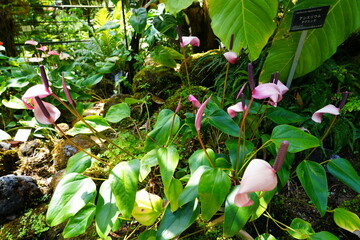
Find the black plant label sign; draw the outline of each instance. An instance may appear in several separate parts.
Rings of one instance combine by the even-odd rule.
[[[294,13],[291,26],[290,31],[299,31],[317,28],[321,28],[323,25],[325,21],[330,6],[320,6],[322,7],[317,7],[305,9],[298,10],[294,11]]]

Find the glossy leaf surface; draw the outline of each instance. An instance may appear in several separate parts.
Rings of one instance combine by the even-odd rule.
[[[76,215],[70,218],[63,231],[63,236],[64,238],[68,238],[77,236],[86,232],[86,230],[91,224],[95,215],[95,211],[96,207],[93,203],[88,203],[84,208],[79,211]]]
[[[348,186],[358,193],[360,193],[360,178],[356,171],[353,167],[350,162],[345,159],[341,158],[337,159],[333,159],[327,164],[327,168],[330,173],[341,181]]]

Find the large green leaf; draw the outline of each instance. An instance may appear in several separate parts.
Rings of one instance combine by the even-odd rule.
[[[138,191],[136,195],[136,203],[134,208],[132,212],[132,216],[140,223],[146,226],[149,226],[153,224],[162,212],[163,210],[162,203],[163,203],[162,199],[158,196],[154,194],[151,194],[144,189],[139,191]]]
[[[206,170],[210,169],[210,166],[203,165],[199,167],[196,170],[191,176],[188,182],[180,196],[178,200],[179,205],[180,207],[185,204],[196,199],[198,196],[198,186],[200,179],[202,175]]]
[[[124,218],[129,218],[134,207],[136,195],[137,186],[138,182],[140,165],[140,161],[136,159],[126,162],[121,162],[113,168],[109,177],[110,185],[116,201],[116,204],[121,213]]]
[[[292,220],[289,231],[288,231],[291,236],[297,239],[304,239],[308,238],[315,233],[310,223],[306,221],[299,218],[296,218]]]
[[[180,126],[180,120],[178,116],[176,114],[174,117],[174,112],[168,109],[163,109],[159,114],[155,125],[154,128],[148,135],[145,142],[145,151],[149,151],[157,147],[165,145],[169,137],[176,133],[178,130]],[[171,127],[172,125],[173,123],[173,127]]]
[[[238,140],[236,139],[230,139],[225,142],[225,144],[226,146],[229,151],[230,158],[232,165],[233,169],[237,169],[235,168],[238,167],[238,171],[242,166],[241,163],[243,163],[246,156],[248,154],[254,149],[254,144],[250,141],[246,141],[245,144],[245,152],[244,150],[244,146],[243,142],[240,143],[240,147],[239,150],[241,151],[238,151]],[[238,166],[236,166],[237,164],[237,160],[239,160]]]
[[[158,161],[159,162],[161,178],[164,186],[164,191],[166,194],[169,187],[173,177],[173,175],[177,166],[179,160],[179,156],[177,151],[175,147],[171,146],[167,148],[162,148],[157,151]]]
[[[105,117],[105,121],[106,120],[112,123],[116,123],[119,122],[125,118],[130,117],[130,108],[128,104],[124,102],[122,103],[116,104],[111,106],[107,112]]]
[[[189,166],[191,174],[194,174],[200,166],[206,166],[211,167],[211,165],[203,149],[199,149],[192,154],[189,159]],[[206,149],[207,152],[212,162],[216,161],[215,160],[215,152],[211,149]]]
[[[77,153],[69,158],[67,164],[65,172],[65,174],[76,172],[77,173],[81,173],[91,166],[92,162],[92,157],[85,153],[81,151]],[[85,151],[90,152],[92,151],[89,149],[85,149]]]
[[[360,220],[358,216],[354,213],[347,210],[343,208],[336,208],[334,212],[334,220],[337,225],[342,228],[348,231],[352,232],[356,231],[360,231]]]
[[[89,227],[92,222],[95,215],[95,211],[96,207],[95,207],[94,203],[88,203],[85,207],[80,210],[76,215],[70,218],[63,231],[63,237],[66,238],[74,237],[79,235],[85,233],[87,228]]]
[[[211,25],[214,32],[229,49],[231,35],[234,34],[234,40],[233,51],[239,53],[243,48],[246,49],[249,54],[249,58],[252,62],[259,57],[262,50],[275,30],[276,25],[274,20],[276,16],[278,8],[278,0],[244,0],[240,1],[228,0],[208,0],[209,12],[211,19]]]
[[[54,226],[59,224],[65,221],[69,218],[73,216],[78,212],[89,202],[94,201],[96,194],[96,186],[94,182],[89,178],[84,176],[77,173],[71,173],[66,175],[58,184],[51,200],[49,206],[46,216],[46,221],[50,226]]]
[[[314,1],[304,0],[299,0],[297,4],[290,11],[286,12],[284,17],[273,40],[272,44],[265,62],[260,77],[260,81],[267,82],[271,74],[278,71],[281,72],[282,79],[287,79],[297,47],[300,38],[301,32],[289,32],[293,13],[294,10],[302,9],[317,6],[331,5],[323,27],[321,28],[308,30],[307,34],[294,76],[296,78],[304,75],[315,69],[336,52],[338,46],[356,29],[360,27],[360,1],[356,0],[318,0]]]
[[[161,222],[158,229],[157,234],[157,239],[171,239],[175,237],[181,233],[189,227],[195,220],[198,217],[200,210],[197,199],[181,207],[175,212],[171,212],[170,206],[168,206],[164,214]]]
[[[210,114],[206,114],[206,119],[209,123],[211,125],[217,128],[223,132],[232,136],[237,137],[239,136],[240,129],[238,125],[235,122],[225,111],[221,109],[216,110]]]
[[[350,162],[345,159],[341,158],[337,159],[333,159],[327,164],[327,168],[330,173],[344,183],[357,192],[360,193],[360,178],[356,171],[353,167]]]
[[[174,68],[176,67],[176,61],[174,60],[179,60],[183,58],[183,55],[171,48],[159,45],[160,46],[156,46],[151,53],[151,57],[153,61],[167,67]]]
[[[316,137],[309,134],[296,127],[288,125],[279,125],[273,129],[271,137],[272,142],[274,142],[277,148],[279,148],[281,144],[285,140],[289,142],[289,145],[288,152],[294,153],[302,151],[311,148],[316,147],[320,145],[320,142]]]
[[[112,192],[109,180],[105,180],[100,186],[99,195],[96,207],[96,216],[95,220],[96,230],[98,234],[101,238],[106,238],[114,225],[118,219],[120,212],[117,207],[114,195]]]
[[[147,10],[144,8],[139,8],[137,9],[133,9],[133,13],[130,18],[129,21],[132,26],[137,33],[143,33],[143,30],[144,32],[146,26]]]
[[[204,172],[201,177],[198,185],[198,189],[199,199],[201,203],[201,212],[203,217],[206,221],[210,220],[213,215],[219,210],[229,192],[231,184],[230,178],[228,176],[223,170],[219,169],[209,169]]]
[[[309,240],[339,240],[339,238],[329,232],[325,231],[320,231],[322,232],[315,233],[315,234],[310,236]]]
[[[89,116],[84,118],[85,121],[96,130],[99,132],[103,131],[107,129],[111,128],[109,124],[107,122],[102,116],[98,116],[94,115],[95,116]],[[80,121],[76,123],[75,124],[71,129],[66,132],[67,135],[73,136],[79,134],[90,134],[93,132],[81,121]]]
[[[325,169],[318,163],[311,161],[303,160],[298,166],[296,170],[297,175],[305,191],[311,200],[315,205],[319,211],[322,217],[326,212],[329,192],[328,191],[328,186]]]
[[[277,108],[271,108],[267,110],[266,116],[270,119],[277,124],[288,124],[292,123],[301,122],[307,119],[307,118],[301,116],[295,113],[289,111],[280,107],[275,107]]]
[[[140,161],[140,170],[139,181],[143,181],[148,175],[151,171],[151,167],[153,167],[157,165],[158,164],[157,151],[159,149],[153,149],[144,156],[142,158]]]
[[[166,198],[169,200],[171,209],[173,212],[177,210],[179,206],[178,199],[183,190],[182,182],[180,180],[173,178],[170,183],[169,187],[166,190],[166,192],[164,188]]]
[[[178,33],[177,32],[176,25],[177,27],[177,21],[173,14],[165,13],[154,17],[153,24],[154,27],[161,33],[169,37],[174,39],[176,38]]]
[[[180,11],[190,6],[194,0],[180,0],[182,1],[176,0],[164,0],[165,5],[167,10],[173,14],[175,15]]]
[[[240,185],[237,185],[228,196],[225,203],[225,208],[224,229],[224,233],[225,237],[231,237],[240,231],[245,225],[248,221],[250,217],[255,211],[259,205],[259,202],[258,197],[255,196],[255,193],[251,193],[250,197],[254,202],[255,203],[251,205],[246,207],[239,207],[235,205],[234,200],[237,193],[239,189]]]

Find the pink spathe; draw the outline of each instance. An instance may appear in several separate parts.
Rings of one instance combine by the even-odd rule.
[[[53,105],[49,103],[42,101],[42,102],[44,105],[50,116],[50,119],[45,116],[42,110],[35,100],[34,102],[34,107],[33,109],[35,117],[37,121],[43,124],[52,124],[59,118],[61,114],[59,110]]]
[[[271,105],[276,107],[278,102],[282,101],[282,95],[288,91],[288,88],[283,84],[282,84],[279,80],[277,84],[273,83],[267,83],[256,86],[252,92],[252,97],[256,99],[264,99],[269,98],[271,99],[270,103]]]
[[[197,98],[192,95],[189,95],[188,99],[192,104],[195,108],[199,108],[201,105],[201,104],[198,100]]]
[[[234,64],[235,64],[238,59],[238,57],[236,53],[232,51],[229,51],[223,54],[225,58],[226,58],[229,63]]]
[[[238,112],[242,112],[246,110],[246,105],[244,108],[243,106],[244,104],[242,102],[238,102],[237,104],[230,106],[227,110],[228,113],[231,118],[234,118]]]
[[[180,41],[180,46],[183,48],[187,45],[189,44],[193,46],[197,46],[196,47],[200,46],[200,41],[198,37],[188,36],[184,37],[182,37],[182,41]]]
[[[211,95],[199,108],[197,114],[196,112],[195,121],[195,127],[198,133],[200,132],[201,126],[202,117],[206,106],[209,101],[210,101],[211,97]]]
[[[44,98],[48,96],[52,93],[50,88],[46,88],[43,84],[39,84],[33,86],[28,89],[27,90],[22,97],[22,100],[28,109],[33,109],[34,107],[28,104],[34,104],[34,98],[37,96],[41,98]]]
[[[245,170],[240,186],[238,193],[236,194],[234,202],[239,207],[243,207],[252,205],[253,203],[248,194],[252,192],[265,191],[270,191],[274,189],[277,185],[277,176],[275,171],[268,162],[260,159],[253,159],[249,164]]]
[[[340,113],[340,108],[338,108],[331,104],[328,105],[322,108],[315,112],[312,116],[312,120],[318,123],[321,123],[322,119],[322,115],[325,113],[331,114],[334,115],[339,115]]]

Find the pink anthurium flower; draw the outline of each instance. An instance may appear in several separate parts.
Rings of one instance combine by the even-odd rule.
[[[229,63],[234,64],[235,64],[238,59],[239,59],[236,53],[232,51],[229,51],[223,54],[225,58],[226,58]]]
[[[188,99],[192,104],[195,108],[200,108],[201,104],[198,100],[197,98],[192,95],[189,95]]]
[[[39,122],[43,124],[54,124],[56,120],[60,117],[61,113],[60,112],[55,106],[51,104],[40,100],[42,102],[39,104],[40,103],[36,100],[35,99],[33,109],[35,117],[37,120]],[[45,112],[43,108],[47,109],[46,110]],[[42,103],[43,106],[40,105]]]
[[[59,53],[57,51],[53,50],[51,51],[50,52],[49,50],[48,55],[59,55]]]
[[[43,51],[43,52],[47,50],[47,47],[46,46],[42,46],[39,48],[35,48],[38,50]]]
[[[253,159],[249,164],[245,170],[240,186],[239,190],[235,197],[234,203],[239,207],[243,207],[252,205],[253,203],[248,194],[252,192],[265,191],[270,191],[274,189],[277,185],[277,178],[276,173],[269,163],[263,160],[259,159]]]
[[[230,106],[227,110],[228,113],[231,118],[234,118],[238,112],[242,112],[246,110],[246,105],[244,108],[244,104],[241,102],[239,102],[234,105]]]
[[[201,126],[202,117],[206,106],[209,101],[210,101],[211,97],[211,95],[199,108],[197,114],[196,112],[195,121],[195,127],[198,133],[200,132]]]
[[[34,109],[33,104],[34,106],[34,98],[37,96],[41,98],[44,98],[48,96],[52,93],[50,88],[46,88],[45,85],[41,84],[37,84],[39,85],[35,85],[29,88],[22,97],[22,100],[28,109]]]
[[[334,115],[339,115],[340,113],[340,108],[338,108],[331,104],[328,105],[322,108],[315,112],[312,116],[312,120],[318,123],[321,123],[322,119],[322,115],[325,113],[331,114]]]
[[[25,44],[34,45],[35,47],[38,43],[38,42],[32,39],[30,40],[25,41]]]
[[[181,48],[183,48],[187,45],[189,44],[193,46],[197,46],[196,47],[200,46],[200,41],[198,37],[190,36],[185,36],[181,38],[180,44]]]
[[[282,95],[287,92],[288,88],[283,84],[282,84],[279,80],[277,84],[273,83],[267,83],[256,86],[252,92],[252,97],[256,99],[264,99],[269,98],[271,99],[270,103],[271,105],[276,107],[278,102],[282,101]]]

